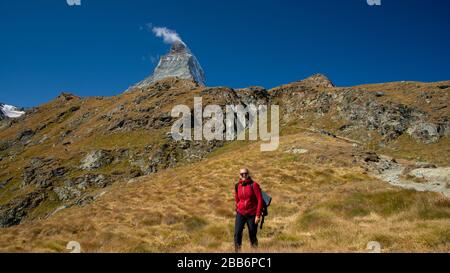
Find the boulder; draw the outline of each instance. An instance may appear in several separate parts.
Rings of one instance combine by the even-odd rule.
[[[440,138],[440,135],[438,130],[438,126],[434,124],[425,122],[420,122],[415,124],[407,130],[407,133],[412,137],[418,141],[425,143],[425,144],[429,144],[438,142]]]
[[[22,187],[33,184],[41,188],[46,188],[52,185],[53,181],[62,177],[69,171],[66,167],[61,167],[60,163],[57,159],[53,158],[48,158],[36,157],[31,159],[29,164],[25,168],[22,174]]]
[[[29,129],[26,129],[19,133],[18,137],[17,135],[17,140],[20,141],[25,141],[29,139],[34,136],[35,132],[33,130]]]
[[[46,194],[42,192],[32,192],[24,196],[17,198],[5,205],[0,206],[0,227],[3,228],[12,226],[20,224],[26,216],[30,210],[36,208],[41,202],[45,200]]]
[[[73,199],[78,198],[86,191],[90,188],[103,188],[108,185],[110,180],[105,177],[104,175],[100,174],[84,174],[86,175],[69,180],[65,181],[64,186],[56,187],[52,190],[57,194],[59,200],[62,201],[72,200]]]
[[[380,160],[380,158],[376,153],[372,152],[368,152],[364,154],[363,157],[364,162],[379,162]]]
[[[82,192],[74,187],[64,186],[62,187],[55,187],[53,190],[56,194],[57,195],[59,200],[62,201],[66,201],[81,196]]]
[[[85,158],[82,160],[80,168],[84,170],[92,170],[100,168],[110,164],[113,160],[113,156],[112,156],[110,151],[104,150],[97,150],[91,152],[87,154]]]

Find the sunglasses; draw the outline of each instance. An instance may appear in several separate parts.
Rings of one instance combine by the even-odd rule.
[[[240,175],[248,175],[248,173],[240,173]]]

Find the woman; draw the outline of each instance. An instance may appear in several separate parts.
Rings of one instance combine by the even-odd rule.
[[[240,177],[239,181],[236,185],[235,190],[236,210],[235,231],[234,237],[235,249],[236,253],[240,251],[242,243],[242,235],[245,224],[247,224],[251,246],[256,248],[258,245],[257,235],[258,223],[260,222],[263,204],[263,200],[260,187],[258,183],[252,180],[248,169],[245,168],[240,170]]]

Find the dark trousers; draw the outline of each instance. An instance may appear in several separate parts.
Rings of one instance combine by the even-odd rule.
[[[246,223],[249,231],[249,237],[251,244],[252,247],[257,247],[258,245],[257,234],[258,226],[255,222],[256,215],[250,216],[241,215],[240,213],[236,212],[235,229],[234,240],[235,246],[235,250],[238,251],[241,249],[243,232]]]

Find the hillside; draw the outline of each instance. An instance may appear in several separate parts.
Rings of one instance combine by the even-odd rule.
[[[448,251],[450,238],[450,168],[449,121],[450,81],[434,83],[403,82],[345,87],[336,87],[321,74],[304,80],[268,90],[258,86],[235,90],[225,87],[204,87],[189,81],[172,78],[160,81],[145,87],[135,87],[118,96],[81,98],[67,93],[44,105],[27,111],[26,115],[16,120],[3,120],[0,132],[0,226],[4,227],[0,235],[0,251],[64,251],[67,242],[74,240],[81,242],[83,250],[91,252],[192,251],[232,251],[233,189],[239,167],[248,166],[253,175],[275,199],[261,236],[261,251],[364,251],[368,241],[381,241],[384,251]],[[258,143],[244,141],[226,142],[212,141],[176,142],[167,134],[174,120],[169,114],[173,106],[179,104],[193,105],[193,96],[202,96],[204,104],[279,104],[281,112],[281,146],[276,152],[260,153]]]
[[[438,193],[423,193],[395,188],[364,173],[363,169],[352,161],[361,152],[348,143],[306,132],[283,137],[280,150],[269,155],[261,154],[255,144],[234,144],[218,150],[207,159],[199,163],[165,170],[158,173],[115,184],[102,191],[103,195],[95,202],[85,207],[74,207],[59,212],[47,220],[25,223],[19,226],[3,230],[0,236],[0,248],[4,251],[63,251],[68,241],[75,240],[80,242],[84,251],[93,252],[117,252],[232,251],[233,207],[233,184],[237,170],[244,164],[254,171],[254,176],[275,199],[261,236],[261,251],[286,251],[290,252],[313,251],[364,251],[367,242],[375,240],[382,242],[384,251],[448,251],[450,201]],[[295,148],[309,150],[303,154],[295,154]]]

